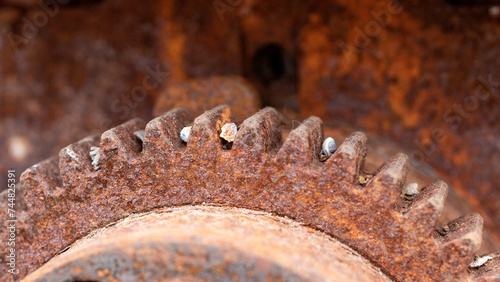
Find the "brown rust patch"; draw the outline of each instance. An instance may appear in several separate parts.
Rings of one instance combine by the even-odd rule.
[[[172,128],[179,131],[181,122],[167,123],[183,116],[177,109],[149,123],[157,126],[147,126],[142,151],[136,152],[134,142],[140,142],[132,135],[145,123],[135,120],[104,133],[100,144],[103,154],[102,170],[89,173],[85,170],[77,177],[63,177],[68,173],[75,174],[75,170],[67,170],[65,166],[54,167],[52,160],[41,164],[23,174],[21,183],[30,216],[19,238],[19,251],[21,275],[36,268],[77,239],[96,229],[134,213],[148,211],[159,207],[210,203],[249,208],[287,216],[324,232],[355,249],[394,279],[442,279],[446,277],[465,278],[468,263],[480,243],[481,221],[475,216],[454,222],[455,229],[446,236],[446,240],[435,240],[430,234],[429,226],[437,226],[436,218],[432,216],[423,228],[415,228],[415,224],[394,208],[405,181],[408,158],[399,153],[383,165],[365,188],[355,182],[364,164],[366,136],[356,132],[325,162],[320,162],[318,156],[323,136],[320,120],[312,117],[290,133],[279,150],[259,150],[280,142],[275,129],[269,130],[269,126],[277,126],[273,110],[266,109],[252,117],[254,121],[243,123],[235,144],[232,150],[223,150],[218,135],[218,125],[229,122],[230,110],[222,105],[195,119],[187,147],[177,145],[180,138],[175,132],[160,139],[148,138],[156,128]],[[261,137],[252,139],[256,150],[242,150],[240,140],[248,140],[253,133]],[[50,193],[67,186],[79,187],[70,193]],[[78,165],[91,168],[90,159],[82,157]],[[426,218],[428,210],[414,210],[414,216]],[[165,154],[154,154],[155,148],[165,148]],[[436,206],[430,210],[439,214],[442,207]],[[442,253],[440,241],[445,242],[445,249]],[[80,143],[86,147],[97,144]],[[43,223],[46,228],[35,228]],[[66,183],[60,182],[60,173]]]

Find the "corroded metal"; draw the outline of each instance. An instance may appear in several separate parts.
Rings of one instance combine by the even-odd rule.
[[[500,117],[496,60],[499,53],[498,7],[485,5],[467,6],[450,5],[450,1],[398,1],[378,0],[348,1],[268,1],[264,0],[242,1],[156,1],[142,6],[137,0],[97,1],[94,5],[68,6],[67,1],[43,1],[45,5],[33,0],[8,0],[0,2],[0,32],[4,44],[0,44],[1,65],[0,146],[5,149],[0,160],[0,169],[24,170],[30,165],[57,153],[61,147],[95,132],[101,132],[136,116],[149,120],[157,98],[176,83],[222,75],[244,75],[257,86],[265,103],[300,111],[303,116],[316,115],[328,124],[341,120],[349,125],[398,143],[416,160],[430,164],[464,198],[483,216],[488,231],[500,242],[500,188],[497,165],[500,159],[498,121]],[[224,8],[216,10],[214,3],[221,4]],[[75,3],[88,3],[96,1],[69,1]],[[494,3],[485,0],[465,2]],[[23,37],[12,41],[12,34]],[[0,182],[7,181],[3,173]],[[269,47],[275,51],[265,54]]]
[[[167,280],[242,281],[391,281],[388,277],[355,251],[322,233],[303,226],[291,220],[260,212],[235,208],[207,206],[205,205],[163,209],[150,213],[132,216],[113,225],[97,231],[83,239],[66,252],[55,258],[27,277],[26,281],[159,281]]]
[[[310,117],[289,133],[285,140],[281,139],[281,122],[278,112],[271,108],[266,108],[242,122],[231,150],[225,150],[219,136],[222,125],[232,121],[229,107],[221,106],[205,113],[194,120],[187,144],[180,139],[180,130],[192,121],[190,115],[183,109],[173,110],[147,123],[136,119],[105,132],[100,138],[91,137],[62,149],[59,155],[30,168],[21,176],[21,185],[27,209],[21,212],[19,236],[19,267],[22,271],[19,278],[37,268],[78,239],[97,229],[135,213],[147,212],[156,208],[207,203],[260,210],[288,217],[317,229],[348,245],[373,263],[394,280],[429,280],[464,279],[469,276],[469,265],[481,243],[483,218],[474,213],[447,223],[448,231],[441,234],[435,231],[447,192],[447,184],[441,180],[424,187],[413,199],[402,202],[400,195],[405,182],[408,168],[408,157],[403,154],[394,155],[364,184],[359,183],[366,153],[366,136],[358,131],[346,139],[325,163],[318,159],[324,137],[322,123],[318,117]],[[92,167],[89,151],[92,146],[100,146],[100,168],[97,172]],[[133,133],[145,128],[145,136],[142,142]]]

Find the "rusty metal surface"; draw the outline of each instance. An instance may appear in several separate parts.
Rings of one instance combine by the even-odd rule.
[[[412,159],[430,163],[439,173],[474,210],[482,213],[493,247],[499,242],[500,200],[497,176],[499,158],[498,135],[498,82],[495,63],[498,56],[498,19],[489,7],[469,7],[453,6],[444,1],[403,1],[403,11],[391,14],[390,21],[366,40],[358,31],[366,33],[366,27],[381,21],[373,16],[389,10],[390,1],[245,1],[221,14],[215,10],[212,1],[160,1],[150,5],[137,5],[136,1],[107,1],[93,5],[64,7],[26,44],[15,52],[7,39],[1,42],[0,134],[1,168],[15,168],[20,172],[29,165],[56,153],[62,146],[136,116],[150,120],[155,98],[168,86],[194,78],[228,74],[244,75],[255,82],[266,103],[293,109],[299,108],[303,116],[318,115],[330,126],[338,120],[382,138],[376,149],[384,150],[384,140],[393,140],[408,152]],[[21,33],[24,15],[30,20],[41,8],[30,1],[13,1],[9,3],[31,3],[31,8],[0,7],[0,34],[4,37],[10,32]],[[53,189],[46,204],[60,217],[71,208],[82,213],[84,204],[93,199],[92,188],[55,181],[76,188],[69,197],[81,205],[81,211],[58,199],[70,188]],[[144,101],[131,104],[132,88],[142,85],[148,67],[158,67],[161,74],[168,73],[159,87],[148,91]],[[257,70],[269,71],[269,63],[255,55],[271,43],[283,48],[283,72],[262,76]],[[121,191],[104,203],[121,200],[122,192],[129,206],[116,211],[123,214],[141,198],[132,192]],[[67,165],[64,177],[86,182],[85,167],[75,166],[72,171]],[[73,240],[73,235],[65,239],[49,238],[48,248],[55,249]],[[46,162],[42,169],[57,175],[58,159],[53,166]],[[29,229],[27,212],[19,212],[24,231]],[[343,42],[355,47],[354,53],[345,54],[340,47]],[[467,210],[459,204],[454,206],[454,215]],[[154,150],[161,156],[173,156],[162,151],[167,147]],[[84,147],[99,141],[92,139],[80,144]],[[64,225],[52,226],[42,221],[53,232]],[[95,176],[91,180],[101,181],[98,188],[108,182]],[[20,147],[25,149],[23,154],[12,154]],[[132,143],[131,148],[140,150],[139,145]],[[89,226],[98,226],[101,221],[97,220]],[[93,208],[98,213],[101,205]],[[28,231],[23,236],[33,236]]]
[[[489,258],[485,263],[481,265],[479,269],[474,272],[471,277],[473,281],[479,281],[483,282],[490,281],[498,281],[500,278],[500,253],[496,253],[489,256],[488,255]]]
[[[455,6],[446,1],[402,1],[402,7],[385,0],[353,2],[336,0],[324,1],[246,1],[217,11],[212,1],[159,1],[149,5],[137,5],[136,1],[109,0],[81,6],[61,5],[57,13],[25,44],[15,50],[8,39],[8,33],[23,35],[24,17],[30,20],[43,8],[33,1],[10,0],[0,7],[0,33],[4,39],[0,45],[1,65],[0,142],[2,153],[0,168],[23,170],[33,163],[56,154],[60,147],[135,117],[150,119],[155,98],[170,84],[213,75],[244,75],[255,83],[266,103],[300,111],[304,117],[313,114],[328,122],[341,120],[357,128],[396,142],[408,150],[412,158],[428,163],[482,214],[489,229],[500,232],[499,190],[496,167],[500,158],[498,143],[498,87],[495,61],[498,56],[498,17],[493,6]],[[157,63],[168,73],[160,87],[150,90],[142,101],[134,103],[131,90],[142,83],[148,67],[155,68]],[[276,72],[259,52],[272,43],[283,49],[282,71]],[[11,153],[19,147],[24,148],[21,155]],[[475,100],[477,87],[482,98]],[[262,77],[270,69],[271,75]]]
[[[429,164],[483,215],[486,224],[500,236],[500,188],[498,179],[498,165],[500,158],[498,120],[500,115],[497,66],[499,35],[498,19],[488,6],[454,6],[444,1],[388,1],[323,1],[311,5],[306,15],[299,15],[303,20],[297,40],[302,51],[299,57],[300,73],[299,105],[301,113],[318,115],[325,120],[341,120],[353,126],[398,143],[409,151],[415,166],[420,162]],[[340,10],[342,17],[331,17]]]
[[[179,208],[163,209],[152,213],[135,215],[96,232],[80,241],[68,251],[54,258],[42,267],[24,279],[24,281],[87,281],[91,280],[108,281],[163,281],[188,277],[193,280],[216,281],[391,281],[368,261],[348,247],[322,233],[303,226],[291,220],[274,216],[266,213],[234,208],[206,206],[188,206]]]
[[[373,175],[384,162],[392,156],[400,152],[409,154],[404,147],[379,137],[370,134],[368,135],[370,142],[367,143],[367,154],[364,167],[364,172]],[[452,186],[448,184],[450,188],[448,192],[447,200],[444,206],[442,214],[438,224],[443,224],[463,215],[475,211],[471,203],[459,195]],[[417,183],[419,187],[424,187],[427,183],[431,183],[440,179],[438,173],[433,169],[425,165],[415,166],[411,165],[408,170],[407,183]],[[485,225],[483,235],[483,243],[477,254],[486,254],[500,250],[500,242],[496,235],[497,230]],[[325,135],[332,137],[336,140],[343,140],[352,133],[353,129],[338,122],[335,127],[324,127]]]
[[[447,223],[447,232],[435,232],[447,192],[446,182],[438,181],[423,188],[418,196],[401,204],[400,196],[408,168],[408,157],[400,153],[391,157],[366,184],[359,184],[358,177],[363,166],[366,150],[366,136],[358,132],[347,138],[327,162],[320,162],[318,156],[323,138],[322,121],[315,117],[310,117],[289,133],[282,143],[279,114],[273,108],[265,108],[242,123],[231,150],[224,150],[219,137],[220,126],[232,120],[228,107],[220,106],[195,118],[187,145],[180,140],[179,133],[183,126],[191,121],[184,110],[174,110],[146,124],[139,120],[133,120],[104,133],[100,138],[89,138],[65,148],[55,157],[32,167],[22,174],[21,187],[27,208],[19,219],[19,260],[20,278],[35,269],[79,238],[96,229],[134,213],[149,211],[157,207],[212,203],[260,210],[286,216],[322,231],[354,249],[368,259],[393,279],[401,280],[410,279],[465,279],[469,274],[468,266],[481,244],[482,218],[477,214],[473,213]],[[101,150],[101,170],[94,171],[88,152],[91,146],[99,146]],[[139,142],[133,132],[146,128],[144,143]]]

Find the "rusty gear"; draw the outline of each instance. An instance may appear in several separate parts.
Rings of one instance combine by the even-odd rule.
[[[194,120],[187,145],[178,136],[182,128],[191,122],[189,114],[183,109],[173,110],[147,123],[136,119],[105,132],[100,138],[93,136],[62,149],[59,155],[31,167],[22,174],[20,184],[26,209],[18,212],[17,254],[21,278],[38,268],[79,239],[98,229],[131,215],[150,211],[163,207],[210,204],[264,211],[289,218],[318,230],[351,247],[392,280],[456,280],[474,279],[478,281],[499,278],[499,256],[495,255],[481,267],[469,268],[482,239],[482,218],[475,213],[454,220],[444,226],[436,226],[446,198],[447,184],[441,181],[425,186],[413,199],[403,199],[400,195],[405,182],[409,158],[403,154],[395,155],[386,162],[366,184],[359,183],[359,176],[362,171],[366,152],[366,135],[357,131],[343,142],[332,156],[322,163],[319,158],[323,136],[322,121],[316,117],[307,118],[282,141],[281,124],[278,112],[272,108],[265,108],[244,121],[240,126],[231,150],[225,150],[219,137],[221,126],[232,121],[229,107],[220,106],[204,113]],[[100,169],[96,171],[91,163],[89,151],[92,146],[100,146]],[[134,132],[146,128],[143,142],[137,138]],[[0,217],[5,222],[7,208],[2,206]],[[6,263],[2,262],[1,271],[6,272]]]

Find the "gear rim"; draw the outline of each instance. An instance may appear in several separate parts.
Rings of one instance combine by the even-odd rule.
[[[231,151],[222,150],[218,136],[222,125],[230,121],[230,110],[224,105],[209,111],[195,119],[188,145],[183,145],[178,132],[189,122],[188,112],[179,109],[171,111],[147,124],[139,120],[133,120],[106,132],[99,138],[91,137],[63,149],[58,158],[51,158],[23,172],[21,184],[28,209],[20,212],[20,258],[29,262],[24,272],[34,270],[77,239],[106,224],[135,212],[147,211],[155,207],[199,204],[205,202],[261,210],[289,217],[322,231],[359,252],[397,280],[414,279],[462,279],[470,275],[468,266],[481,242],[482,218],[474,213],[448,223],[450,230],[444,235],[435,232],[436,222],[443,208],[447,185],[441,181],[424,187],[421,194],[404,206],[396,203],[406,176],[409,158],[400,153],[387,161],[366,185],[356,183],[366,155],[366,135],[357,132],[347,138],[333,155],[322,165],[318,158],[324,136],[320,118],[312,117],[293,130],[282,145],[279,115],[275,109],[265,108],[242,123]],[[96,172],[92,170],[87,151],[92,146],[100,146],[102,153],[102,168]],[[133,133],[146,127],[144,142],[138,142]],[[244,188],[235,192],[230,188],[236,180]],[[96,212],[83,219],[75,216],[85,214],[84,209]],[[175,190],[159,189],[153,183],[160,183]],[[109,201],[121,200],[118,205],[109,206]],[[135,191],[115,188],[133,187],[138,187]],[[259,187],[258,192],[248,187]],[[169,178],[164,178],[168,170]]]

